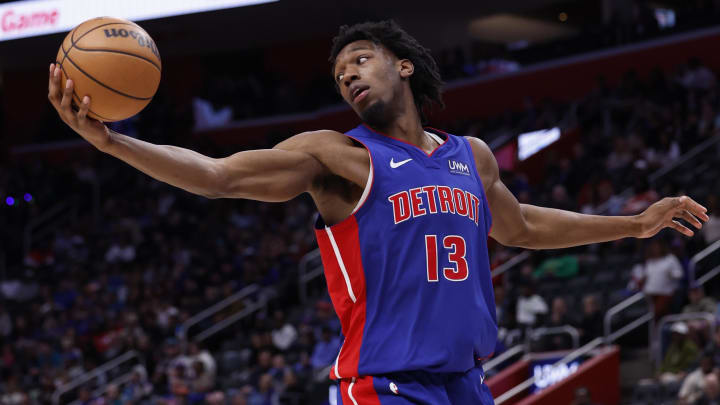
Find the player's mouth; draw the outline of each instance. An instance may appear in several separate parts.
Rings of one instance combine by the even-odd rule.
[[[356,104],[360,102],[366,97],[369,92],[369,86],[365,85],[358,85],[351,89],[351,101]]]

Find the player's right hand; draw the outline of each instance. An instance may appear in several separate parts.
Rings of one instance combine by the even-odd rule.
[[[62,70],[54,64],[50,64],[49,75],[49,88],[48,99],[56,110],[63,121],[86,140],[100,150],[104,150],[111,142],[111,132],[103,123],[87,116],[91,101],[88,96],[84,96],[81,103],[78,107],[78,111],[73,110],[72,104],[73,94],[73,81],[68,78],[66,87],[63,90],[60,72]]]

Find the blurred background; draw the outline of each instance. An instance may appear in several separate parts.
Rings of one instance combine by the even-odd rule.
[[[442,70],[446,108],[430,115],[430,125],[455,134],[479,137],[491,146],[501,167],[503,180],[520,202],[603,215],[636,215],[661,197],[686,193],[709,208],[711,220],[692,239],[667,231],[650,240],[628,240],[557,251],[526,251],[490,244],[500,334],[495,356],[484,365],[497,404],[711,404],[720,399],[720,309],[720,217],[720,95],[716,76],[720,69],[720,0],[661,0],[381,1],[283,0],[240,7],[244,2],[156,1],[152,5],[167,12],[143,17],[143,1],[122,1],[129,18],[135,18],[155,40],[163,59],[163,80],[153,102],[136,117],[112,124],[112,129],[150,142],[183,146],[217,158],[245,149],[270,147],[295,133],[317,129],[349,130],[360,122],[334,90],[328,59],[331,40],[340,25],[392,17],[432,52]],[[334,385],[326,378],[341,344],[340,327],[327,294],[312,229],[315,211],[307,195],[283,204],[204,199],[156,181],[89,146],[61,122],[47,100],[47,71],[66,32],[82,20],[102,14],[104,0],[0,1],[0,404],[334,404]],[[64,15],[85,16],[73,22]]]

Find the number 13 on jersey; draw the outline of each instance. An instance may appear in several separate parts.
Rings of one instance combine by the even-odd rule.
[[[455,268],[450,267],[446,267],[442,269],[443,276],[448,280],[453,281],[463,281],[467,279],[469,271],[466,256],[466,244],[463,237],[456,235],[447,235],[442,240],[443,253],[447,250],[448,260],[455,265]],[[427,270],[427,278],[428,282],[439,282],[438,251],[438,240],[437,235],[425,235],[426,258]]]

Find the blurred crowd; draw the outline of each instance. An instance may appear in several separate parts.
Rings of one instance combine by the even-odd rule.
[[[671,11],[645,0],[627,0],[630,6],[622,7],[605,22],[571,24],[576,33],[569,37],[535,43],[528,43],[523,46],[469,41],[470,45],[431,50],[445,81],[472,78],[490,74],[512,72],[535,63],[599,49],[604,49],[715,24],[720,14],[720,3],[716,0],[699,0],[673,3],[672,8],[674,14],[673,25],[668,24],[662,15],[656,13],[656,9]],[[202,92],[193,99],[192,106],[196,129],[201,130],[225,125],[233,121],[270,115],[312,111],[335,104],[340,101],[331,78],[324,70],[310,79],[295,83],[282,75],[274,73],[272,67],[259,65],[257,61],[262,59],[255,50],[244,56],[241,63],[228,63],[228,55],[218,58],[206,58],[206,73]],[[235,68],[243,65],[241,71]]]

